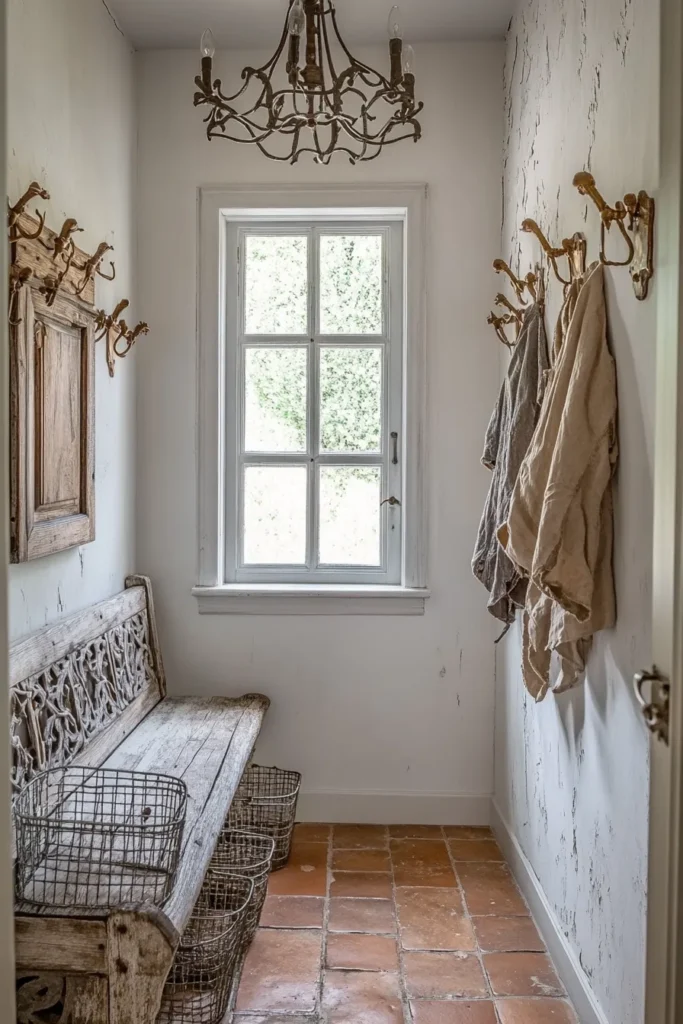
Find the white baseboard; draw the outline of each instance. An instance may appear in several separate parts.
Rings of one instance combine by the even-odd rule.
[[[351,792],[332,790],[321,790],[300,793],[298,805],[297,818],[301,821],[380,824],[469,825],[488,825],[490,821],[491,797],[443,793],[418,793],[403,791],[384,792],[378,791]]]
[[[575,1008],[581,1024],[609,1024],[595,996],[581,967],[576,954],[570,945],[531,865],[510,827],[501,814],[494,799],[492,803],[491,821],[492,827],[517,882],[527,901],[559,975]]]

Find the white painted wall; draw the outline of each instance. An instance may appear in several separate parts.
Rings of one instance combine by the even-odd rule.
[[[91,253],[104,238],[115,246],[116,281],[97,281],[97,305],[110,308],[123,296],[134,300],[134,200],[136,136],[133,53],[100,0],[8,0],[8,193],[13,199],[22,193],[30,181],[36,178],[50,190],[48,224],[58,230],[66,216],[75,216],[85,231],[78,243]],[[89,605],[120,590],[126,573],[134,569],[134,473],[135,417],[134,356],[118,363],[115,380],[109,379],[102,342],[96,354],[96,542],[10,569],[10,635],[14,637],[35,630],[57,617]]]
[[[608,271],[610,324],[618,374],[621,459],[615,486],[616,509],[615,568],[618,604],[618,627],[599,637],[589,663],[585,686],[537,706],[525,698],[521,679],[519,634],[514,630],[499,648],[497,671],[495,800],[498,809],[526,856],[588,985],[608,1024],[640,1024],[643,1018],[648,816],[648,740],[631,692],[631,675],[651,661],[651,550],[656,300],[636,302],[626,269]],[[599,188],[610,202],[642,187],[655,192],[658,184],[658,5],[647,0],[522,0],[508,39],[504,249],[525,272],[539,256],[537,244],[517,230],[524,215],[536,218],[553,242],[581,229],[588,235],[590,259],[596,259],[599,223],[597,212],[571,188],[574,172],[587,167],[595,174]],[[562,295],[556,285],[552,290],[548,317],[552,324]]]
[[[171,692],[236,695],[249,690],[265,691],[274,701],[257,752],[262,761],[300,768],[304,774],[303,813],[326,818],[451,819],[486,815],[493,779],[493,626],[485,610],[485,595],[470,573],[470,559],[488,480],[477,468],[484,434],[497,389],[498,347],[484,321],[497,286],[489,265],[499,251],[503,48],[501,44],[432,45],[419,46],[419,90],[426,104],[423,142],[398,146],[370,165],[352,167],[343,159],[324,169],[304,160],[295,168],[273,163],[248,148],[205,139],[200,113],[192,107],[193,79],[198,69],[198,52],[152,52],[139,55],[140,176],[139,241],[141,306],[155,329],[138,352],[138,562],[155,583],[162,644]],[[196,193],[200,184],[319,182],[427,182],[430,188],[428,246],[429,447],[431,460],[431,597],[424,618],[199,617],[190,591],[196,579],[196,435],[195,431]],[[260,55],[223,54],[216,71],[234,82],[244,64]],[[367,53],[369,60],[388,61],[384,49]]]

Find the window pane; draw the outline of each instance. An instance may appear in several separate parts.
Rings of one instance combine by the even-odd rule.
[[[301,565],[306,563],[306,529],[307,471],[305,467],[284,467],[261,466],[245,468],[244,495],[244,564],[284,564]]]
[[[308,331],[308,236],[276,236],[248,235],[246,239],[245,270],[245,330],[246,334],[305,335]]]
[[[381,565],[380,548],[380,517],[381,469],[377,467],[327,467],[320,467],[320,499],[319,560],[321,564],[376,566]]]
[[[379,452],[381,447],[382,393],[382,352],[379,348],[325,347],[320,348],[320,447],[323,452]]]
[[[307,447],[307,411],[306,407],[307,387],[307,348],[246,348],[245,356],[245,450],[249,452],[305,452]]]
[[[320,241],[320,330],[322,334],[381,334],[383,329],[382,274],[382,235],[323,235]]]

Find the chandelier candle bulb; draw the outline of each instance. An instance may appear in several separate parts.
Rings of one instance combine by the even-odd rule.
[[[206,93],[211,93],[211,88],[212,62],[216,50],[214,37],[210,29],[206,29],[201,37],[200,48],[202,60],[202,84]]]
[[[291,36],[302,37],[306,23],[306,17],[304,7],[303,0],[294,0],[289,13],[288,22],[288,30]]]
[[[400,9],[398,5],[394,5],[391,9],[388,20],[388,32],[390,40],[398,39],[402,39],[402,31],[400,23]]]

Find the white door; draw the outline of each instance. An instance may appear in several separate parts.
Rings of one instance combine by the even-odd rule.
[[[646,1024],[681,1024],[683,1017],[683,526],[683,182],[683,0],[661,0],[662,28],[662,142],[661,187],[658,199],[657,291],[658,313],[657,366],[657,430],[656,434],[653,641],[655,668],[646,670],[635,682],[653,733],[651,753],[651,793]]]

